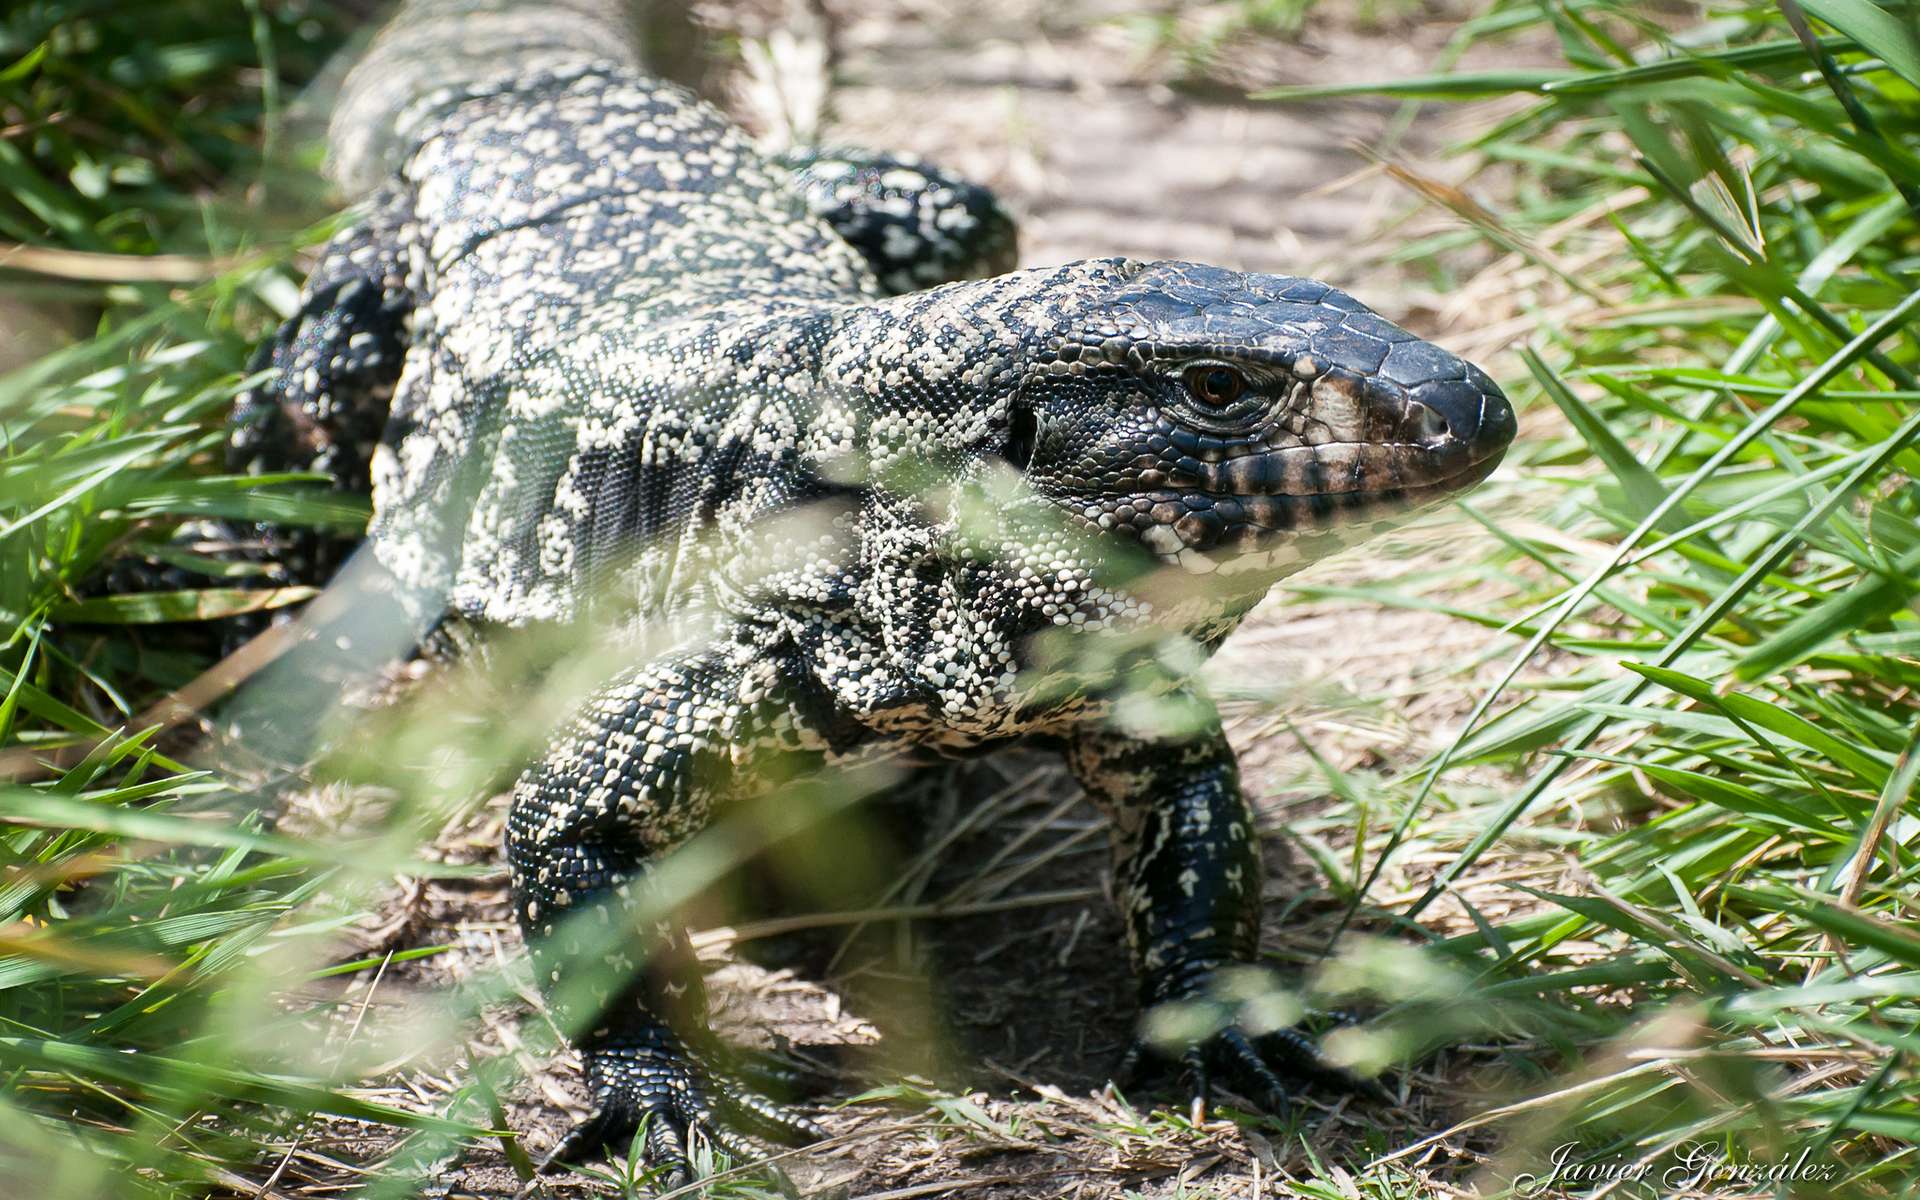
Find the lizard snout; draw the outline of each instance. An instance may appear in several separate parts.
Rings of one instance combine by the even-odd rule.
[[[1362,385],[1370,392],[1377,411],[1400,412],[1400,428],[1380,441],[1413,443],[1429,454],[1428,479],[1406,481],[1440,483],[1464,469],[1484,466],[1480,479],[1496,465],[1517,432],[1513,408],[1498,385],[1481,369],[1433,343],[1411,339],[1394,344]]]
[[[1479,369],[1463,363],[1466,378],[1432,380],[1407,390],[1408,415],[1414,440],[1444,454],[1457,454],[1474,464],[1491,461],[1497,463],[1514,437],[1516,422],[1513,410],[1502,390]]]

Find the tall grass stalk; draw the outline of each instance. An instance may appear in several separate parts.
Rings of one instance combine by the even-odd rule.
[[[1570,1140],[1581,1161],[1671,1163],[1695,1142],[1763,1163],[1811,1146],[1836,1192],[1892,1196],[1911,1186],[1920,1131],[1920,940],[1913,901],[1920,832],[1911,804],[1920,711],[1920,514],[1916,316],[1920,311],[1920,8],[1898,0],[1670,8],[1598,0],[1577,5],[1498,5],[1462,38],[1550,34],[1566,64],[1264,93],[1273,103],[1362,91],[1417,101],[1528,100],[1460,153],[1482,175],[1422,193],[1443,202],[1504,173],[1501,195],[1457,210],[1497,256],[1495,267],[1462,286],[1480,302],[1550,313],[1521,359],[1537,402],[1514,488],[1538,520],[1572,536],[1544,538],[1492,519],[1502,577],[1535,581],[1501,599],[1520,645],[1453,738],[1402,791],[1397,826],[1374,846],[1367,893],[1412,845],[1450,857],[1399,918],[1420,917],[1503,889],[1475,882],[1507,850],[1557,831],[1567,859],[1558,887],[1531,887],[1524,917],[1478,924],[1434,947],[1493,996],[1531,998],[1494,1023],[1534,1032],[1558,1074],[1510,1133],[1534,1150],[1495,1162],[1484,1182],[1511,1187],[1543,1146]],[[1506,798],[1450,798],[1460,766],[1506,763],[1523,779]],[[1569,683],[1515,691],[1545,652],[1577,665]],[[1558,1039],[1538,1032],[1557,1012],[1581,1017]],[[1370,594],[1390,604],[1415,599],[1386,586]]]

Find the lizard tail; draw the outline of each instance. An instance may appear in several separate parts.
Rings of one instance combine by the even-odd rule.
[[[642,60],[636,6],[628,0],[408,0],[380,31],[345,80],[328,127],[331,174],[350,196],[368,194],[392,173],[416,131],[448,105],[493,86],[542,73],[598,66],[637,68]]]

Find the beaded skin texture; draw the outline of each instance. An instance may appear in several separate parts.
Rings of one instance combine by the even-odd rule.
[[[1170,641],[1211,653],[1277,578],[1484,479],[1512,439],[1512,410],[1484,373],[1321,283],[1187,263],[1105,258],[1013,272],[1013,225],[986,191],[903,157],[814,150],[772,161],[709,105],[644,75],[613,0],[411,0],[348,79],[331,131],[335,175],[361,199],[358,221],[322,253],[299,312],[260,353],[268,381],[240,403],[230,453],[236,470],[320,469],[375,496],[370,548],[414,618],[477,630],[591,620],[686,631],[670,651],[636,657],[569,719],[515,787],[506,840],[514,904],[544,988],[583,1052],[593,1113],[554,1153],[565,1160],[623,1147],[637,1129],[669,1184],[685,1179],[694,1136],[736,1152],[821,1136],[815,1123],[739,1082],[773,1073],[712,1039],[682,931],[649,902],[655,866],[723,810],[821,771],[893,757],[967,753],[1027,739],[1055,745],[1113,824],[1115,871],[1143,1006],[1218,996],[1216,980],[1258,958],[1260,871],[1254,821],[1216,715],[1160,649]],[[1294,1079],[1340,1079],[1297,1032],[1250,1029],[1229,1002],[1219,1033],[1179,1048],[1140,1047],[1179,1066],[1196,1100],[1217,1076],[1276,1108]],[[605,928],[631,928],[612,983],[567,987]],[[343,547],[314,537],[293,556],[300,571],[330,571]],[[1143,686],[1174,720],[1143,720],[1129,698]]]

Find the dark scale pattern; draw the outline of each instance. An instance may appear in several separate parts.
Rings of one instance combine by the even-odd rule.
[[[907,160],[823,154],[796,175],[764,157],[714,110],[640,73],[612,1],[413,0],[347,83],[333,131],[337,171],[348,186],[382,188],[315,277],[304,312],[270,349],[275,378],[243,411],[236,451],[259,470],[320,461],[354,481],[371,413],[392,389],[390,418],[371,461],[374,551],[416,617],[472,630],[594,617],[690,631],[680,650],[627,669],[586,704],[516,787],[507,840],[516,903],[542,984],[577,1024],[596,1113],[559,1151],[569,1157],[620,1144],[647,1117],[649,1155],[683,1175],[687,1137],[808,1139],[816,1128],[740,1088],[704,1027],[702,994],[675,928],[637,929],[618,984],[570,1000],[587,929],[633,923],[656,863],[723,809],[803,773],[889,755],[965,753],[1028,737],[1057,742],[1114,825],[1118,885],[1145,1005],[1207,996],[1222,971],[1256,959],[1260,889],[1253,820],[1216,719],[1188,721],[1183,737],[1123,725],[1122,670],[1088,650],[1149,631],[1214,650],[1272,583],[1310,560],[1484,479],[1512,438],[1512,412],[1487,376],[1322,284],[1184,263],[1100,259],[966,280],[1008,264],[1012,227],[986,193]],[[1329,1074],[1298,1034],[1254,1035],[1231,1019],[1220,1034],[1176,1053],[1199,1100],[1218,1071],[1278,1106],[1291,1076]],[[1167,701],[1207,713],[1177,677],[1155,685]]]
[[[959,280],[988,276],[1012,270],[1017,258],[1016,225],[989,190],[952,176],[919,159],[903,155],[876,155],[849,149],[804,148],[782,155],[777,161],[794,173],[792,183],[812,211],[864,256],[887,292],[897,294]]]

